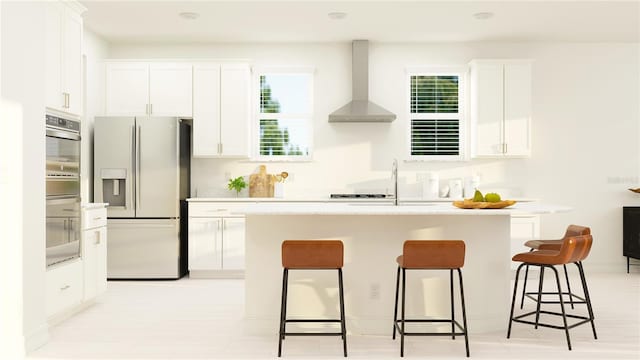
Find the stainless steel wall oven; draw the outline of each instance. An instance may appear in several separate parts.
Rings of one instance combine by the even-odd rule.
[[[46,265],[48,266],[79,257],[80,253],[80,231],[81,227],[80,218],[80,154],[81,150],[80,122],[51,115],[46,115]]]

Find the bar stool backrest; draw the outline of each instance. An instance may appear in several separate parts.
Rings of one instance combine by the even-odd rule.
[[[569,225],[563,238],[563,239],[569,237],[573,236],[590,235],[591,233],[590,229],[591,228],[578,225],[572,225]]]
[[[557,256],[558,260],[558,264],[563,264],[572,263],[584,260],[588,255],[590,251],[592,243],[592,235],[584,235],[580,236],[575,236],[564,238],[562,246]]]
[[[423,269],[453,269],[462,268],[464,264],[465,254],[465,243],[461,240],[406,240],[403,246],[403,260],[402,264],[404,268]]]
[[[282,266],[287,269],[338,269],[343,267],[343,257],[344,249],[342,241],[338,240],[285,240],[282,244]]]

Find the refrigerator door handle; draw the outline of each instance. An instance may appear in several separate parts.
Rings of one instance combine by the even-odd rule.
[[[141,207],[140,195],[141,189],[140,182],[141,184],[141,175],[142,171],[141,160],[141,127],[137,124],[136,131],[136,166],[137,164],[136,171],[136,192],[135,190],[136,198],[136,211]]]
[[[131,177],[131,181],[135,179],[135,172],[136,168],[135,159],[135,154],[133,150],[135,149],[135,125],[132,125],[129,130],[130,135],[129,154],[131,154],[131,173],[126,176],[127,182]],[[127,199],[130,195],[132,200],[135,196],[135,186],[132,186],[133,194],[128,194]],[[126,210],[129,206],[129,202],[125,198],[125,204],[124,209]],[[125,189],[127,184],[125,183]]]

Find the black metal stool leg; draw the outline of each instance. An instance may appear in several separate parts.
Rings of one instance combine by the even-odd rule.
[[[515,281],[512,298],[510,314],[508,328],[507,339],[511,338],[510,337],[511,329],[513,320],[513,316],[516,298],[518,283],[519,276],[521,269],[526,264],[522,263],[517,268]]]
[[[345,315],[343,282],[342,269],[338,269],[339,283],[340,310],[341,329],[343,342],[343,349],[344,357],[347,357],[347,345],[346,332]]]
[[[594,321],[594,316],[590,299],[590,297],[587,286],[586,279],[584,273],[583,267],[581,262],[577,262],[576,265],[578,267],[581,279],[585,297],[586,302],[592,328],[594,336],[594,339],[597,339],[597,336]]]
[[[540,314],[540,310],[542,297],[542,293],[544,276],[544,270],[545,266],[540,265],[540,272],[539,285],[537,303],[536,314],[535,325],[535,329],[539,328],[538,327],[539,320]],[[562,296],[562,294],[559,295]]]
[[[400,268],[398,265],[396,280],[395,302],[394,310],[393,323],[393,332],[392,339],[394,339],[395,341],[396,335],[396,325],[397,321],[398,303],[399,290],[400,274]]]
[[[526,265],[524,279],[522,294],[521,298],[520,309],[523,309],[524,297],[525,299],[527,280],[529,267],[530,266]]]
[[[282,349],[282,342],[285,337],[284,332],[285,334],[286,315],[286,311],[288,274],[288,269],[284,268],[283,273],[282,296],[281,303],[281,311],[279,337],[278,353],[278,357],[281,357]]]
[[[455,339],[455,317],[454,302],[454,298],[453,277],[453,269],[450,269],[450,296],[451,316],[451,331],[452,339],[456,340]]]
[[[559,298],[564,328],[566,336],[568,348],[570,350],[572,350],[571,345],[568,325],[567,324],[566,314],[564,304],[562,292],[559,277],[559,275],[555,267],[551,266],[549,267],[554,271]]]
[[[406,292],[406,270],[402,267],[402,298],[401,319],[401,323],[400,336],[401,340],[400,355],[402,358],[404,355],[404,348],[405,326],[405,314]]]
[[[469,357],[470,355],[468,339],[468,333],[466,315],[466,310],[464,293],[462,276],[461,271],[461,269],[457,268],[459,278],[460,292],[462,308],[463,322],[464,330],[465,344],[466,352],[466,356]]]
[[[566,264],[563,265],[564,270],[565,278],[567,286],[570,303],[572,309],[574,309],[573,295],[572,294],[570,286]]]

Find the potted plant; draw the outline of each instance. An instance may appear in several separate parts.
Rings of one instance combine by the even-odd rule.
[[[238,197],[239,193],[245,188],[247,187],[247,184],[242,176],[239,176],[238,178],[232,179],[229,180],[228,187],[229,190],[235,190],[236,192],[236,197]]]

